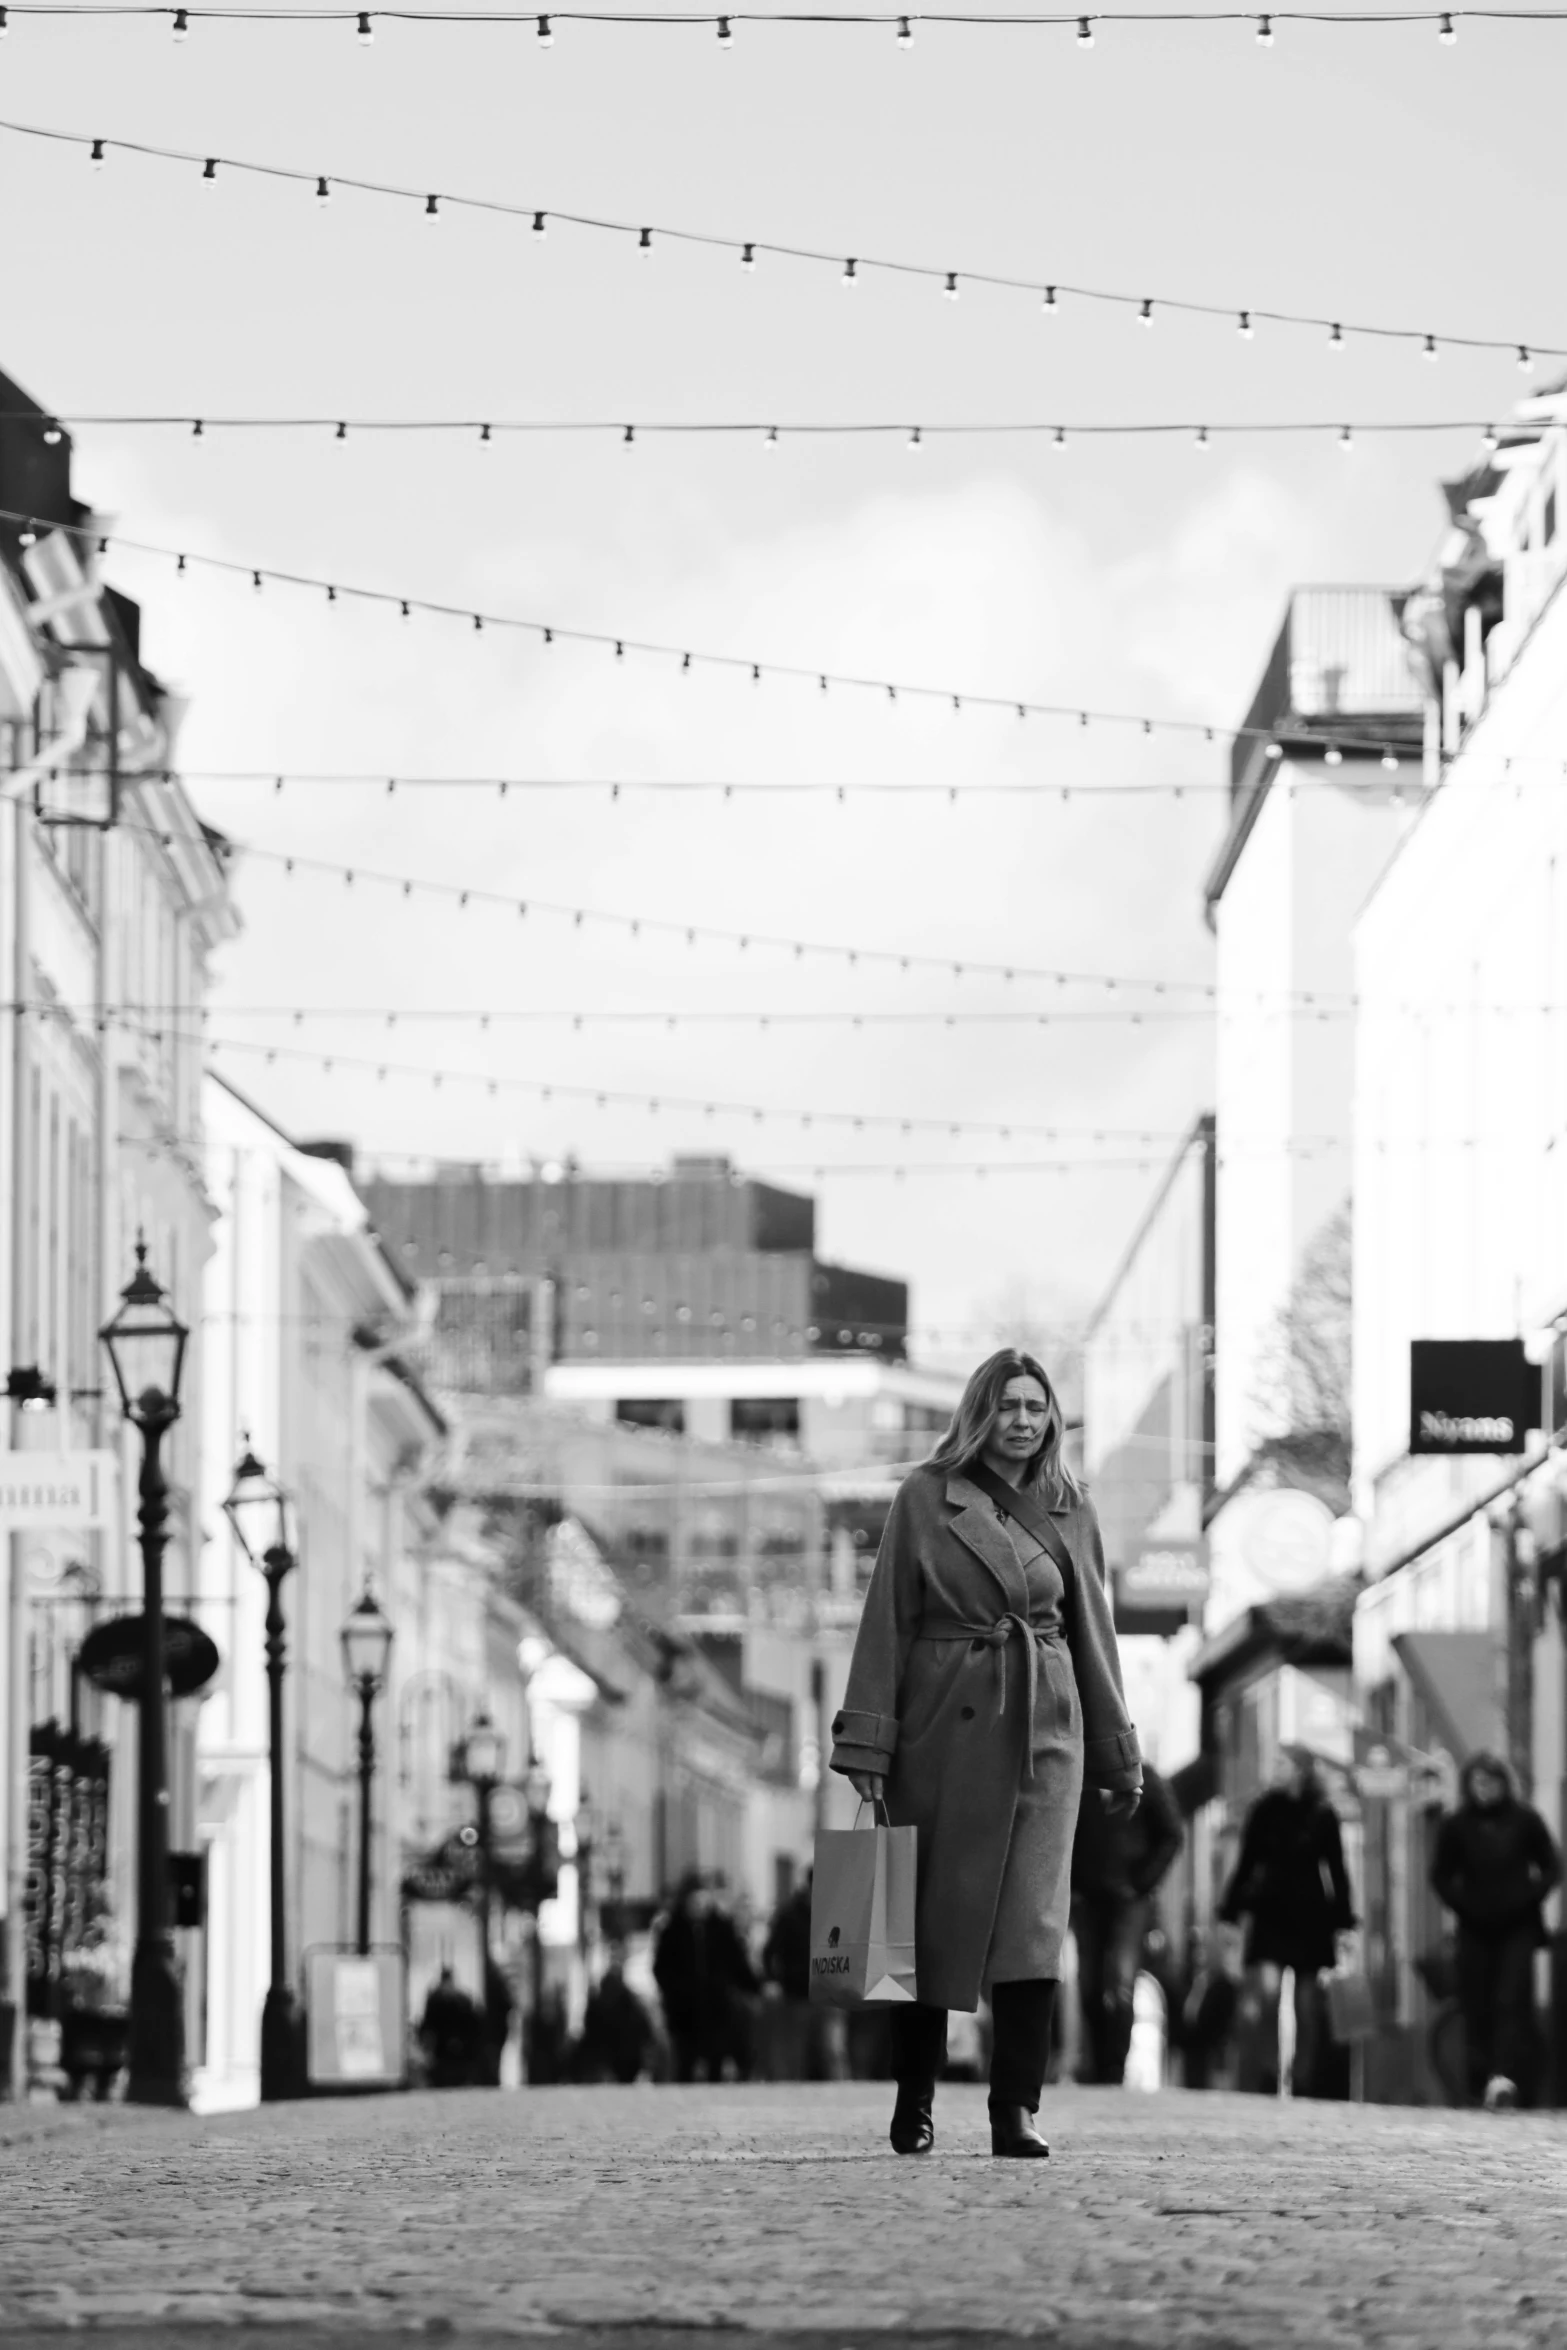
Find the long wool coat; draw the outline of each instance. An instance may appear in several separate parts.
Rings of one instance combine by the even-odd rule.
[[[889,1818],[920,1831],[915,1961],[920,2002],[972,2013],[990,1980],[1058,1974],[1069,1903],[1070,1857],[1083,1785],[1129,1791],[1142,1782],[1138,1743],[1126,1710],[1097,1519],[1087,1497],[1050,1513],[1077,1570],[1064,1610],[1065,1638],[1034,1638],[1028,1584],[1009,1530],[981,1489],[968,1478],[920,1468],[904,1480],[893,1503],[866,1598],[842,1709],[833,1723],[832,1769],[884,1774]],[[1005,1885],[1005,1951],[992,1950]],[[1031,1921],[1027,1950],[1019,1957],[1017,1918]],[[1052,1566],[1040,1572],[1058,1589]]]

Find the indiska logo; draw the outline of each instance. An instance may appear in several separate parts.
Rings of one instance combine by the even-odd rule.
[[[840,1954],[814,1957],[811,1962],[812,1976],[847,1975],[851,1969],[848,1953]],[[835,1926],[828,1932],[827,1943],[829,1953],[836,1953],[841,1939],[841,1927]]]
[[[830,1931],[828,1937],[828,1947],[835,1950],[838,1945],[841,1937],[841,1928],[835,1925]]]

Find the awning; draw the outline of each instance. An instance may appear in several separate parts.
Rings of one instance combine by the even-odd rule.
[[[1499,1751],[1505,1745],[1494,1636],[1482,1631],[1416,1631],[1393,1635],[1391,1645],[1409,1678],[1431,1712],[1434,1726],[1461,1766],[1475,1751]]]

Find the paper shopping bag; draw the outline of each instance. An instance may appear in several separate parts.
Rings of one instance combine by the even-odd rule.
[[[876,1824],[868,1828],[816,1833],[812,1900],[809,1993],[814,2003],[850,2008],[867,2004],[916,2000],[915,1905],[917,1875],[917,1830]]]

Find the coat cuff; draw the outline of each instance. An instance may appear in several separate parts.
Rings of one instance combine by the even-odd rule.
[[[834,1718],[832,1725],[834,1743],[830,1767],[840,1772],[848,1770],[886,1772],[897,1748],[899,1729],[897,1718],[864,1711],[842,1710]]]
[[[1087,1784],[1117,1790],[1141,1788],[1142,1770],[1139,1746],[1135,1731],[1130,1731],[1088,1741],[1085,1746],[1084,1776]]]

